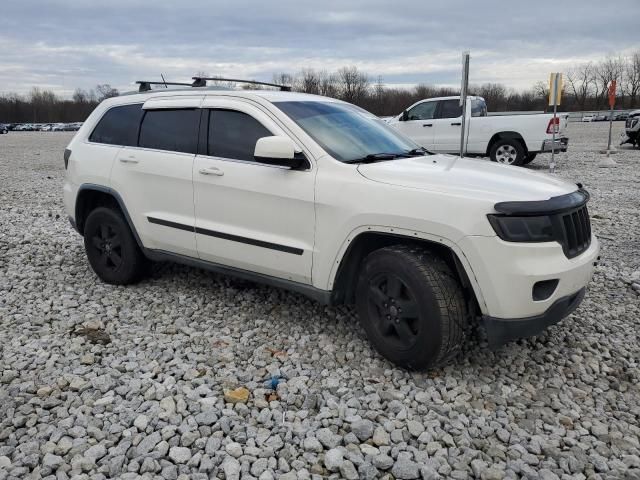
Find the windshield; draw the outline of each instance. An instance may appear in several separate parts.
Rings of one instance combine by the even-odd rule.
[[[337,160],[348,163],[382,155],[381,160],[388,160],[397,157],[420,154],[426,154],[418,145],[398,132],[376,116],[360,108],[350,104],[333,102],[309,101],[289,101],[273,103],[286,114],[320,145],[323,149]],[[420,149],[420,153],[415,152]]]

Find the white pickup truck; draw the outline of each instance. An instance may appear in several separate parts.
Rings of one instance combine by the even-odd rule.
[[[509,114],[488,116],[485,99],[471,95],[467,99],[467,126],[465,154],[469,156],[489,156],[493,161],[513,165],[521,165],[531,162],[539,152],[551,152],[553,144],[553,129],[556,129],[555,144],[555,152],[566,152],[569,138],[564,134],[568,121],[568,114],[557,115],[555,124],[552,114]],[[388,123],[428,150],[440,153],[459,153],[462,118],[462,108],[459,104],[459,95],[422,100],[410,106],[398,116],[387,119]]]

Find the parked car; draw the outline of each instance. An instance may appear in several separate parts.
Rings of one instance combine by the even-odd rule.
[[[444,363],[462,348],[471,319],[480,315],[492,345],[535,334],[569,314],[580,304],[598,259],[599,241],[592,235],[587,208],[588,194],[581,186],[545,174],[472,159],[430,153],[375,116],[344,101],[307,94],[261,90],[220,91],[194,88],[128,95],[105,100],[94,111],[65,149],[64,205],[71,223],[83,237],[87,258],[98,277],[109,284],[127,285],[143,277],[148,260],[169,260],[287,288],[327,304],[355,304],[359,318],[372,344],[388,359],[405,367],[420,369]]]
[[[38,128],[39,131],[51,131],[53,126],[53,124],[43,124],[45,125],[40,125]]]
[[[625,131],[622,135],[621,141],[621,145],[626,143],[630,143],[635,146],[640,147],[640,110],[634,110],[628,114],[625,125]]]
[[[584,122],[591,122],[595,121],[594,118],[595,118],[594,115],[588,114],[590,115],[585,115],[583,116],[581,121]]]
[[[8,126],[4,124],[0,124],[0,134],[6,134],[10,131],[9,130]]]
[[[609,119],[609,115],[607,114],[596,114],[593,121],[608,121]]]
[[[629,113],[627,112],[619,112],[614,115],[614,121],[626,121],[627,117],[628,119]]]
[[[487,116],[486,103],[482,97],[469,96],[467,104],[468,132],[466,136],[466,154],[470,156],[488,156],[493,161],[513,165],[522,165],[530,162],[535,158],[537,153],[552,151],[553,130],[556,129],[555,152],[566,152],[569,138],[564,134],[568,119],[568,114],[558,114],[555,126],[552,114],[532,114]],[[412,105],[388,123],[429,151],[441,153],[458,153],[460,145],[462,109],[459,96],[453,96],[422,100]]]

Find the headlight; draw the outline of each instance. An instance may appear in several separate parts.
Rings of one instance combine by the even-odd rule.
[[[511,242],[549,242],[555,240],[553,227],[549,216],[524,216],[520,217],[514,216],[488,215],[488,218],[493,228],[501,239]]]

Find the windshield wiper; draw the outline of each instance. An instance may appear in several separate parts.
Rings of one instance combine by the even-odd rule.
[[[423,147],[419,147],[413,149],[406,152],[405,151],[405,155],[410,156],[421,156],[434,154]]]
[[[369,154],[363,157],[349,160],[345,160],[344,163],[374,163],[378,161],[392,160],[397,158],[401,158],[405,155],[401,154],[389,153],[376,153],[374,154]]]

